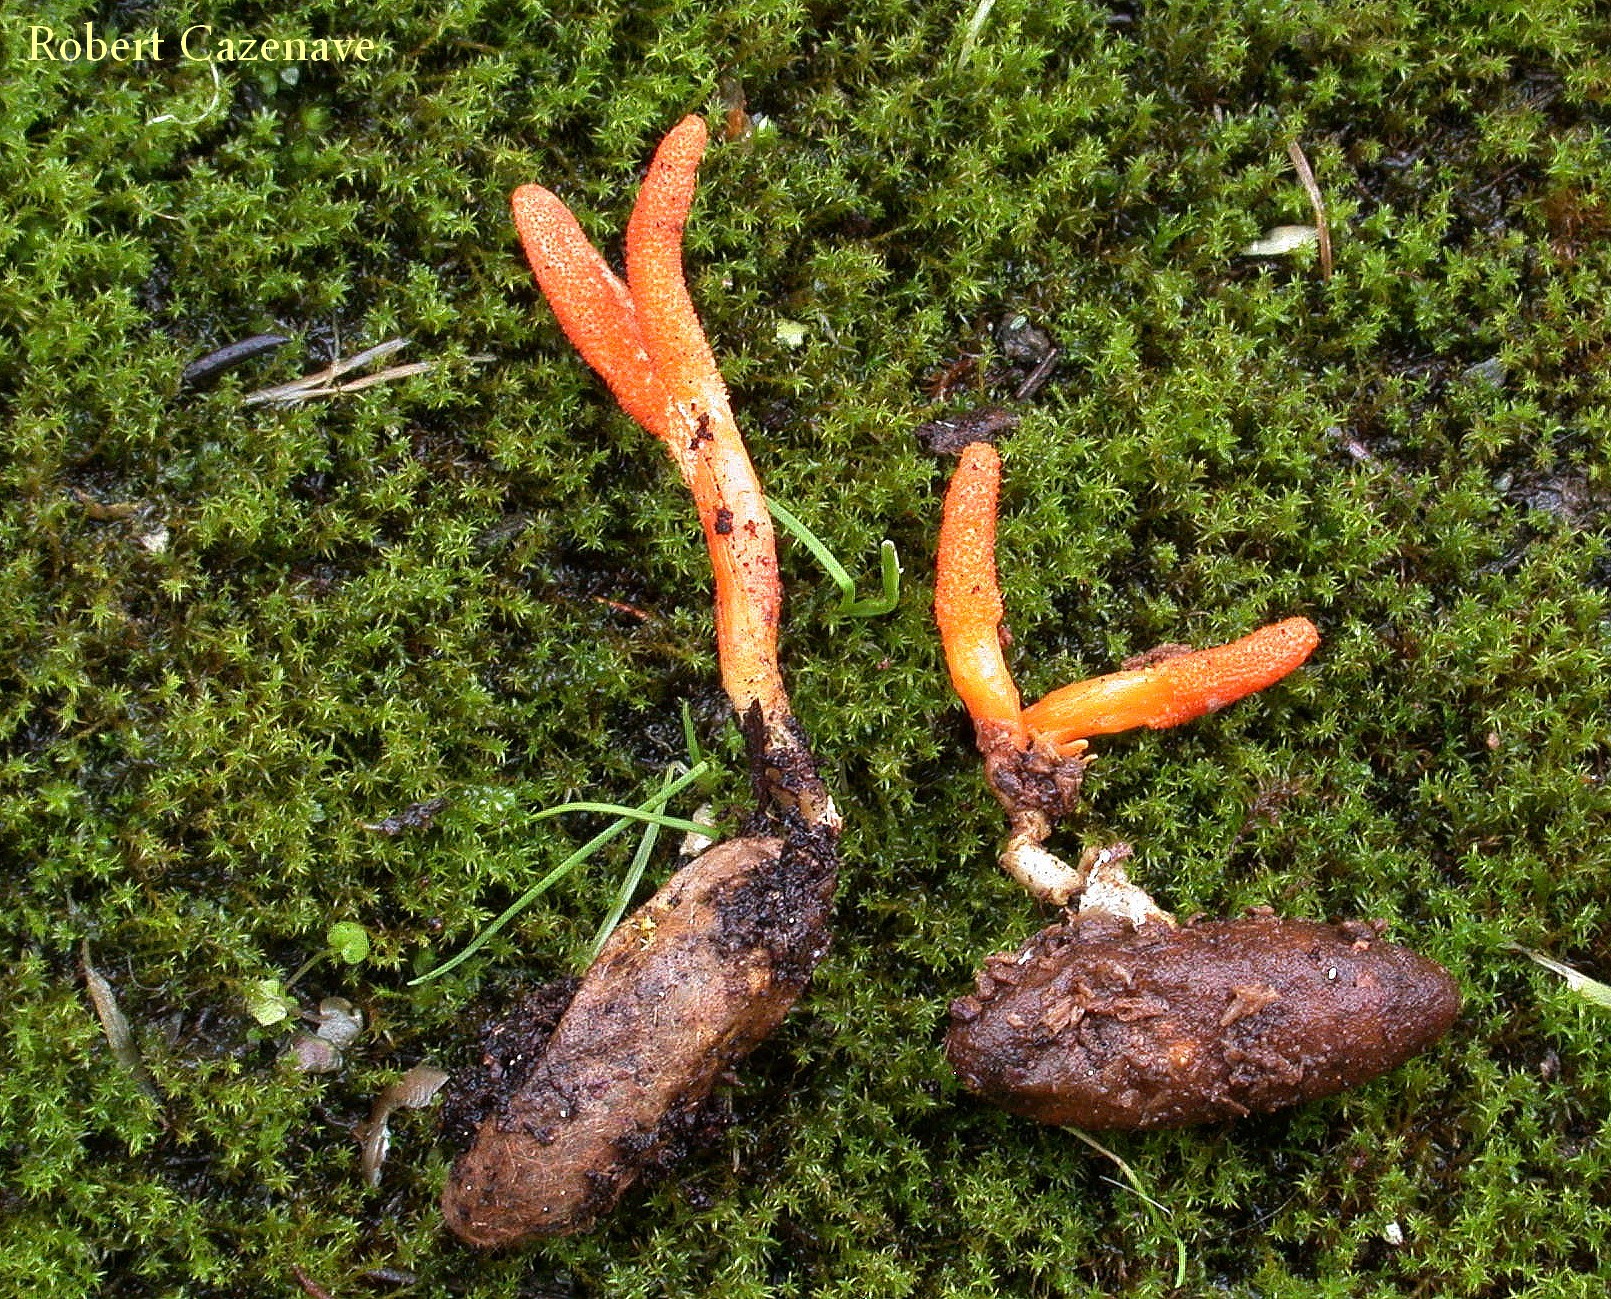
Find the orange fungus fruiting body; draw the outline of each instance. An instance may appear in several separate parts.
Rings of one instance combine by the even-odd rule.
[[[690,115],[677,124],[658,145],[630,218],[626,235],[626,274],[628,287],[637,306],[650,359],[678,401],[726,405],[726,389],[686,286],[682,258],[682,236],[695,191],[698,168],[708,136],[702,118]]]
[[[963,449],[945,497],[936,564],[935,613],[953,686],[973,719],[982,746],[990,750],[1042,746],[1066,756],[1078,752],[1086,738],[1142,727],[1165,728],[1188,722],[1271,685],[1305,662],[1319,643],[1318,631],[1308,619],[1297,616],[1262,628],[1234,642],[1204,650],[1184,652],[1148,666],[1070,684],[1025,709],[1000,647],[1003,609],[995,561],[996,523],[1001,461],[993,444],[973,441]]]
[[[690,115],[671,130],[656,151],[627,229],[627,282],[614,275],[561,200],[539,185],[522,186],[510,200],[515,223],[530,265],[564,332],[629,415],[664,443],[693,494],[711,555],[715,578],[715,620],[724,686],[741,717],[758,704],[766,731],[776,742],[786,738],[789,709],[776,657],[782,597],[772,527],[763,492],[733,418],[725,386],[684,283],[681,243],[706,139],[703,119]]]
[[[1006,664],[999,637],[1003,611],[994,558],[1000,459],[994,446],[975,441],[964,448],[944,501],[936,568],[935,614],[952,683],[978,728],[1005,729],[1015,746],[1022,747],[1027,738],[1021,721],[1021,698]]]
[[[1160,729],[1185,723],[1272,685],[1305,662],[1319,643],[1318,631],[1307,618],[1296,617],[1266,626],[1229,644],[1183,654],[1154,665],[1078,682],[1052,692],[1023,712],[1029,732],[1061,746],[1080,739],[1142,727]]]
[[[538,185],[524,185],[511,196],[512,216],[529,264],[564,333],[591,367],[601,376],[627,414],[666,444],[687,478],[690,456],[672,441],[670,395],[650,360],[644,333],[627,286],[615,276],[562,201],[550,191]]]
[[[786,710],[777,658],[781,594],[771,519],[761,486],[732,415],[728,393],[686,287],[682,258],[682,238],[708,133],[702,118],[688,115],[658,145],[629,221],[626,238],[627,284],[641,324],[649,361],[669,392],[675,414],[675,428],[699,463],[691,483],[711,554],[716,585],[715,614],[724,685],[741,717],[758,701],[768,722],[780,722]]]

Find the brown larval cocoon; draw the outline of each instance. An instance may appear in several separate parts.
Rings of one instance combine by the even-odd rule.
[[[1136,926],[1103,911],[1090,911],[1040,931],[1017,953],[992,956],[978,976],[976,993],[953,1002],[946,1050],[963,1084],[1004,1109],[1042,1122],[1091,1129],[1155,1129],[1226,1120],[1332,1095],[1394,1068],[1437,1041],[1453,1023],[1461,1004],[1456,984],[1438,964],[1381,939],[1382,922],[1331,925],[1264,914],[1177,926],[1155,921]]]
[[[508,1097],[482,1122],[472,1148],[455,1163],[442,1200],[447,1224],[466,1243],[489,1248],[584,1230],[610,1209],[646,1166],[662,1161],[703,1104],[719,1074],[771,1034],[793,1004],[827,945],[834,866],[831,840],[803,832],[784,838],[752,837],[726,841],[703,853],[616,930],[587,974],[538,1060]]]

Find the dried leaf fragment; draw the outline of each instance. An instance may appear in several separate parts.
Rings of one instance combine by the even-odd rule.
[[[91,963],[87,941],[80,946],[80,965],[90,999],[114,1057],[134,1078],[141,1089],[154,1099],[160,1099],[160,1094],[140,1054],[129,1023],[121,1009],[110,983]]]
[[[409,1069],[399,1080],[386,1087],[375,1100],[369,1117],[353,1131],[361,1145],[361,1169],[366,1182],[371,1188],[379,1185],[382,1167],[389,1151],[389,1118],[397,1109],[419,1109],[429,1104],[449,1078],[448,1073],[432,1065],[422,1062]]]

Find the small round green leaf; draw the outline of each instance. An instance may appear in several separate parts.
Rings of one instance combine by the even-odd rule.
[[[348,965],[356,965],[367,959],[370,951],[370,939],[363,925],[350,921],[334,923],[327,932],[327,941],[329,948],[339,960]]]
[[[246,1009],[253,1019],[261,1025],[267,1027],[281,1022],[287,1018],[294,1006],[286,993],[281,980],[276,977],[254,981],[246,986],[245,997]]]

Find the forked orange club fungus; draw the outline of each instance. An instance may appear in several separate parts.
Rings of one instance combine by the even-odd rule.
[[[1000,857],[1003,868],[1039,899],[1068,909],[1063,919],[1032,937],[1019,951],[989,957],[972,994],[953,1002],[946,1054],[965,1086],[1005,1109],[1043,1122],[1090,1128],[1157,1128],[1228,1119],[1330,1095],[1395,1067],[1442,1037],[1459,1010],[1458,988],[1441,966],[1381,939],[1382,922],[1326,924],[1259,913],[1237,920],[1178,923],[1126,876],[1127,844],[1087,850],[1072,868],[1043,846],[1055,823],[1077,807],[1089,738],[1139,727],[1163,728],[1190,721],[1279,681],[1306,661],[1320,641],[1312,622],[1293,617],[1211,650],[1163,646],[1128,670],[1065,686],[1024,709],[1001,648],[1002,605],[994,556],[1000,457],[993,445],[975,440],[964,447],[946,495],[937,558],[935,612],[952,681],[973,720],[989,786],[1008,813],[1011,833]]]
[[[515,224],[533,272],[567,336],[633,418],[664,443],[696,502],[714,570],[716,631],[722,679],[746,736],[760,809],[749,834],[717,844],[680,870],[612,935],[574,989],[554,988],[528,1002],[528,1027],[502,1030],[522,1043],[498,1062],[500,1094],[482,1116],[470,1149],[456,1160],[442,1197],[446,1222],[465,1242],[489,1248],[584,1230],[610,1209],[646,1167],[672,1159],[719,1076],[770,1035],[794,1003],[827,946],[840,822],[791,707],[777,661],[781,592],[767,502],[731,414],[727,392],[684,284],[680,243],[706,138],[703,121],[689,116],[665,137],[654,156],[627,230],[625,283],[612,272],[559,198],[541,186],[523,186],[511,198]]]

